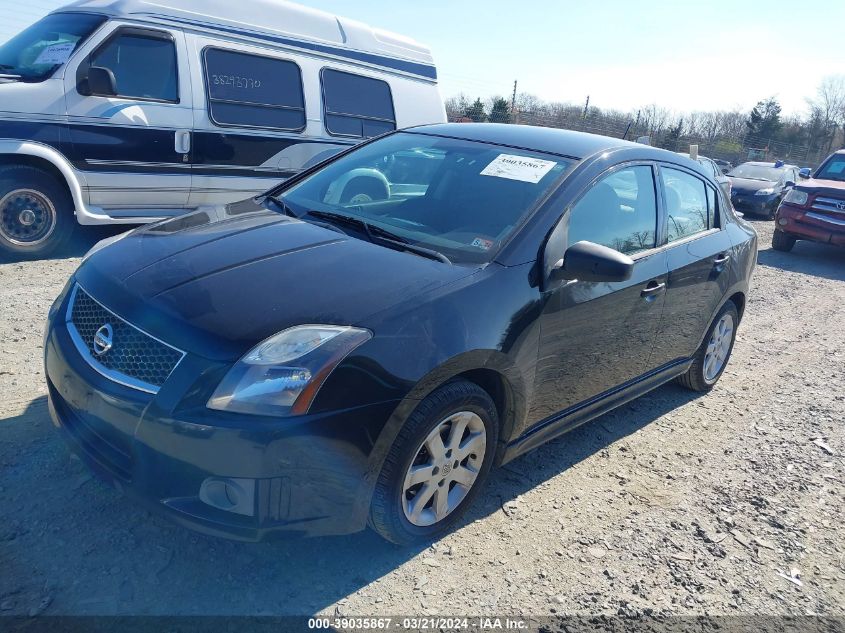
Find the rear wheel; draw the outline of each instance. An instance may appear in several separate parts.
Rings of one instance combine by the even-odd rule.
[[[692,390],[700,392],[706,392],[712,389],[719,379],[727,366],[734,345],[739,318],[737,309],[733,301],[728,301],[716,316],[695,356],[692,364],[686,373],[678,378],[679,383]]]
[[[384,538],[397,544],[408,544],[438,537],[455,525],[474,499],[489,473],[498,439],[498,414],[490,396],[480,387],[467,381],[456,381],[442,386],[422,401],[401,430],[388,454],[376,485],[371,506],[370,525]]]
[[[45,257],[67,242],[76,226],[72,199],[65,186],[50,174],[40,169],[28,166],[9,166],[0,169],[0,254],[17,258],[34,258]]]
[[[795,238],[778,229],[775,229],[772,238],[772,248],[779,251],[787,252],[791,251],[795,244],[796,240]]]

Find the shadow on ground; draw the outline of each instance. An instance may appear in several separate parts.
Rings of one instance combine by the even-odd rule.
[[[4,569],[0,577],[0,596],[15,605],[9,614],[24,614],[50,597],[49,614],[313,614],[360,590],[365,597],[369,587],[425,549],[394,547],[369,531],[349,536],[251,544],[233,542],[194,534],[140,508],[114,490],[91,477],[79,461],[72,458],[50,422],[43,396],[0,419],[0,502],[8,518],[0,526],[0,552]],[[695,398],[695,394],[669,384],[546,445],[493,472],[490,481],[463,523],[488,520],[508,502]]]

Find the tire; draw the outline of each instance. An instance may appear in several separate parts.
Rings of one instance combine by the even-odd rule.
[[[30,166],[7,166],[0,168],[0,256],[16,259],[34,259],[46,257],[67,243],[76,227],[73,201],[65,185],[46,171]]]
[[[715,386],[729,362],[735,340],[739,318],[736,306],[732,301],[728,301],[719,312],[711,324],[701,345],[694,356],[694,360],[687,372],[678,378],[677,382],[691,390],[699,392],[708,392]],[[712,353],[708,354],[713,338],[717,341],[721,340],[723,358],[714,373],[713,367],[708,365]],[[723,332],[720,336],[716,331],[726,318],[730,319],[731,330],[729,334]]]
[[[499,422],[496,407],[488,393],[472,382],[461,380],[445,384],[423,400],[409,417],[388,452],[375,487],[370,509],[369,524],[381,536],[394,543],[404,545],[428,541],[444,534],[456,524],[484,485],[493,461],[498,440]],[[438,461],[425,445],[439,427],[443,430],[440,436],[444,451]],[[408,487],[406,479],[415,463],[419,473],[426,480]],[[444,508],[446,513],[438,519],[436,505],[440,500],[446,506],[454,504],[452,508]],[[413,500],[419,496],[424,501],[415,519]],[[454,480],[474,476],[468,488]],[[454,442],[452,435],[462,428],[462,441]],[[453,453],[461,443],[467,452],[461,461],[462,453]],[[480,439],[483,427],[483,456]]]
[[[773,233],[771,245],[773,249],[784,252],[788,252],[792,250],[796,242],[795,238],[776,228]]]
[[[373,177],[355,177],[345,186],[340,198],[340,204],[364,204],[370,202],[385,200],[389,197],[389,193],[382,182]]]

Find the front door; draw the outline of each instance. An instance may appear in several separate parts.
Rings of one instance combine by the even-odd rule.
[[[115,216],[143,216],[168,215],[187,207],[191,184],[191,148],[193,121],[191,84],[183,33],[175,29],[137,27],[114,23],[87,43],[84,53],[65,75],[67,107],[74,165],[83,172],[91,205]],[[95,95],[84,79],[87,67],[107,68],[115,78],[116,96]]]
[[[666,251],[656,249],[657,207],[653,167],[646,164],[624,166],[606,175],[593,184],[563,218],[568,224],[568,245],[583,240],[611,247],[635,259],[634,274],[625,282],[605,283],[575,281],[565,282],[552,291],[541,319],[541,335],[535,400],[530,418],[537,421],[574,406],[635,378],[646,372],[663,307],[667,272]]]
[[[721,197],[711,185],[692,173],[675,167],[660,166],[660,177],[664,198],[669,272],[665,308],[653,354],[652,365],[658,365],[693,356],[729,287],[731,266],[732,244],[719,219]]]

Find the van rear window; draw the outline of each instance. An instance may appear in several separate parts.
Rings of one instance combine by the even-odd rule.
[[[205,51],[205,73],[210,115],[213,122],[222,126],[245,126],[298,131],[304,129],[306,123],[304,101],[300,68],[294,62],[245,53],[210,48]]]
[[[330,134],[362,138],[368,138],[396,129],[396,121],[390,87],[385,81],[330,69],[324,69],[322,75],[325,125]]]

